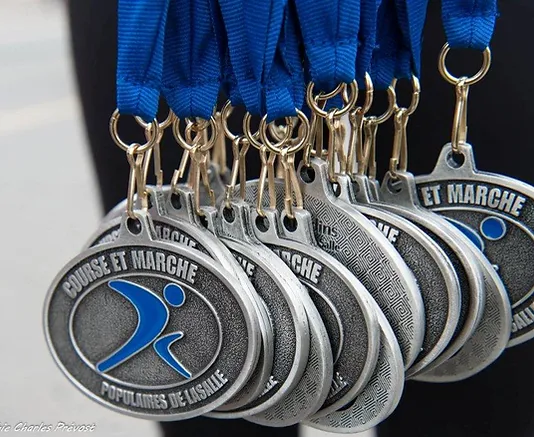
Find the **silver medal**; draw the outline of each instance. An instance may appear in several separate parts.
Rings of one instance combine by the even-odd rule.
[[[312,214],[315,238],[320,247],[339,261],[360,280],[381,308],[394,331],[402,351],[405,368],[409,368],[420,352],[424,336],[424,310],[421,295],[414,276],[406,264],[380,231],[367,219],[344,202],[337,199],[334,194],[328,178],[328,165],[325,161],[314,158],[310,169],[300,165],[298,173],[304,200],[304,208]],[[247,186],[246,198],[250,201],[256,199],[257,191],[254,186]],[[277,180],[276,189],[278,198],[283,199],[284,186]],[[313,179],[308,177],[313,172]]]
[[[151,205],[150,210],[156,236],[158,240],[174,243],[205,254],[218,262],[234,276],[252,300],[256,309],[261,335],[261,347],[255,370],[241,391],[224,405],[231,405],[236,408],[245,404],[256,398],[262,391],[271,373],[274,349],[274,344],[271,321],[262,303],[240,266],[226,247],[212,233],[195,223],[193,190],[184,186],[179,186],[173,194],[169,187],[157,188],[148,187],[148,191]],[[108,219],[90,240],[90,245],[112,241],[117,236],[121,218]]]
[[[312,353],[317,353],[314,334],[308,312],[309,308],[303,297],[304,293],[298,280],[288,267],[256,239],[250,226],[249,206],[243,202],[233,202],[230,209],[223,206],[216,218],[211,208],[211,226],[216,227],[216,234],[230,249],[246,269],[254,275],[256,289],[264,301],[273,321],[274,341],[274,361],[271,376],[260,396],[243,407],[229,411],[218,410],[211,413],[209,417],[224,418],[235,418],[242,417],[255,421],[252,415],[262,414],[280,403],[294,389],[305,374],[308,360],[318,358]],[[288,426],[287,418],[274,415],[269,421],[270,426]],[[306,407],[307,397],[292,406],[297,411]],[[314,389],[318,388],[324,376],[320,374],[318,379],[314,384]],[[319,373],[328,373],[328,368],[322,365]]]
[[[385,420],[396,408],[401,398],[404,386],[404,373],[402,355],[395,335],[387,320],[376,303],[375,307],[381,332],[379,353],[376,367],[369,382],[358,396],[345,407],[320,418],[308,420],[306,424],[324,431],[340,433],[357,433],[370,429]]]
[[[228,281],[226,272],[201,253],[193,253],[182,247],[155,241],[148,216],[138,211],[136,224],[141,226],[135,229],[125,215],[116,242],[88,249],[74,259],[58,274],[49,290],[45,304],[44,323],[46,338],[56,362],[74,384],[94,400],[116,411],[150,420],[180,420],[200,415],[226,402],[245,384],[259,351],[259,330],[252,302],[237,285]],[[230,313],[234,317],[222,317]]]
[[[334,357],[334,376],[327,398],[315,417],[323,416],[342,407],[355,398],[368,383],[376,366],[380,339],[380,332],[371,296],[359,281],[341,264],[317,247],[314,240],[310,214],[306,210],[294,209],[293,227],[289,230],[283,223],[289,218],[283,212],[280,220],[276,211],[267,209],[263,218],[256,213],[252,215],[256,236],[290,266],[307,290],[315,304],[327,329]]]
[[[398,172],[394,188],[387,174],[385,178],[382,187],[383,200],[394,201],[415,211],[420,220],[428,219],[443,232],[440,236],[452,248],[454,244],[460,243],[460,252],[454,251],[458,255],[463,254],[470,258],[470,262],[480,271],[482,278],[483,299],[480,306],[480,314],[475,317],[474,329],[465,342],[461,345],[461,349],[445,362],[450,365],[442,364],[446,355],[442,355],[423,371],[420,375],[427,374],[424,380],[438,382],[455,381],[464,379],[477,373],[493,362],[502,352],[508,341],[507,337],[508,333],[501,331],[511,324],[511,318],[509,305],[506,301],[503,287],[488,261],[483,257],[466,237],[453,226],[435,214],[427,213],[418,206],[418,200],[416,196],[414,178],[410,173]],[[463,335],[459,333],[448,349],[448,354],[460,344],[459,338]],[[469,312],[475,300],[469,299]],[[434,375],[433,369],[441,368],[441,371]]]
[[[446,145],[442,150],[436,166],[430,175],[416,177],[417,191],[422,206],[440,214],[470,238],[493,265],[505,286],[512,308],[513,319],[510,334],[509,346],[514,346],[528,340],[534,336],[534,273],[530,266],[531,258],[534,251],[534,190],[532,186],[512,178],[477,170],[471,146],[462,142],[458,147],[459,156],[464,160],[462,164],[455,162],[451,145]]]
[[[416,277],[423,299],[425,310],[425,336],[422,349],[413,365],[407,370],[406,375],[408,377],[420,371],[428,365],[443,352],[452,338],[459,320],[461,305],[460,285],[454,267],[441,248],[427,235],[419,228],[405,219],[395,214],[373,207],[369,193],[369,185],[367,176],[353,175],[352,184],[345,178],[339,178],[340,190],[339,198],[348,202],[353,205],[384,233],[386,237],[401,255]]]

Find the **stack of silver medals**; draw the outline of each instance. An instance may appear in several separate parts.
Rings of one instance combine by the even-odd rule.
[[[118,111],[113,114],[109,127],[114,141],[125,150],[130,167],[128,198],[107,215],[82,252],[58,273],[46,297],[44,326],[48,343],[58,366],[77,387],[94,400],[118,412],[153,420],[180,420],[202,415],[223,419],[242,418],[265,426],[280,427],[300,423],[331,432],[360,432],[379,424],[395,410],[407,379],[437,383],[460,381],[474,375],[493,363],[506,348],[523,342],[534,336],[534,272],[528,267],[534,248],[534,189],[521,181],[476,170],[471,146],[466,143],[466,90],[486,73],[490,62],[488,49],[481,72],[475,78],[453,78],[445,67],[446,45],[440,57],[441,72],[457,88],[452,141],[443,148],[433,173],[415,177],[407,171],[406,123],[418,104],[419,82],[414,77],[412,105],[402,108],[396,101],[394,82],[388,89],[389,109],[380,116],[369,115],[373,97],[373,82],[343,84],[329,93],[314,93],[313,84],[308,87],[307,104],[312,113],[269,123],[264,116],[255,130],[249,114],[244,116],[242,133],[231,132],[228,122],[234,108],[228,103],[210,119],[179,119],[171,113],[164,122],[137,120],[145,131],[146,143],[124,143],[118,136]],[[382,184],[376,180],[375,152],[377,127],[390,119],[396,131],[390,165]],[[185,152],[169,186],[163,183],[159,144],[167,127]],[[245,165],[247,158],[262,161],[259,180],[246,180]],[[157,182],[154,187],[145,185],[153,164]],[[227,154],[234,158],[228,170]]]

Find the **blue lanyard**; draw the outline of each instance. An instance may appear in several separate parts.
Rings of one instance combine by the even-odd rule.
[[[498,14],[496,0],[442,0],[442,20],[448,43],[453,48],[470,48],[483,50],[489,45],[494,29],[496,18]]]
[[[356,67],[358,80],[360,84],[365,83],[364,78],[365,74],[370,72],[372,55],[376,47],[378,11],[382,0],[361,0],[361,14],[359,34],[359,47],[357,57],[357,63]]]
[[[376,46],[372,56],[370,72],[373,83],[375,89],[387,89],[391,83],[395,76],[399,46],[399,42],[401,37],[394,0],[383,0],[379,8]]]
[[[330,91],[341,83],[348,83],[354,80],[356,76],[356,59],[358,47],[358,35],[360,23],[360,0],[294,0],[295,2],[307,59],[308,74],[317,87],[317,91]]]
[[[422,34],[426,16],[428,0],[395,0],[398,24],[401,34],[401,41],[398,55],[396,73],[396,78],[411,78],[412,74],[420,75],[422,40]]]
[[[283,55],[283,60],[290,74],[292,82],[292,98],[294,103],[294,107],[298,109],[303,109],[306,90],[306,83],[304,73],[302,60],[303,54],[301,48],[301,39],[295,3],[291,0],[287,4],[283,27],[283,37],[281,40],[280,45]]]
[[[169,5],[169,0],[119,0],[118,7],[118,36],[116,81],[117,93],[117,107],[122,115],[127,114],[139,116],[147,120],[152,120],[156,115],[158,107],[162,80],[165,30]]]
[[[166,31],[163,79],[163,93],[170,107],[178,117],[199,117],[207,119],[212,115],[216,102],[222,79],[221,74],[221,52],[222,48],[218,36],[217,28],[218,13],[216,0],[172,0],[170,5]]]
[[[234,77],[237,85],[239,98],[251,114],[264,114],[268,111],[264,92],[269,83],[269,78],[273,80],[285,74],[275,66],[275,71],[271,71],[274,63],[281,31],[286,0],[265,0],[257,1],[235,0],[218,0],[226,30],[232,74],[227,82],[232,87]],[[271,98],[269,111],[279,112],[275,102]],[[237,93],[230,92],[233,105]],[[274,95],[276,91],[271,87],[268,92]]]

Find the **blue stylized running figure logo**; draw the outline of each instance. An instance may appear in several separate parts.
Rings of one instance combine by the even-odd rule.
[[[496,241],[501,239],[506,235],[507,231],[506,223],[501,218],[489,216],[485,218],[479,225],[480,234],[470,227],[456,220],[446,217],[447,221],[453,225],[465,235],[480,251],[484,252],[485,246],[485,239],[491,241]],[[493,265],[496,270],[500,270],[497,265]]]
[[[138,321],[136,329],[126,343],[121,346],[108,357],[97,364],[97,370],[104,373],[118,366],[131,358],[153,343],[154,350],[166,363],[184,377],[190,379],[191,373],[171,354],[170,347],[184,336],[184,332],[178,331],[161,336],[169,321],[169,310],[162,299],[151,291],[137,284],[123,280],[113,280],[108,282],[108,286],[131,302],[138,314]],[[185,293],[181,286],[170,283],[164,287],[163,295],[166,302],[173,307],[181,307],[185,302]]]

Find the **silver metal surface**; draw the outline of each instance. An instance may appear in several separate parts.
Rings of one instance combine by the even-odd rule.
[[[237,408],[256,398],[262,391],[271,374],[274,350],[273,330],[271,320],[261,300],[241,267],[224,244],[217,239],[213,234],[195,221],[193,191],[187,187],[180,187],[176,193],[172,195],[168,186],[161,189],[148,187],[151,203],[150,212],[156,235],[158,240],[171,242],[203,253],[214,259],[235,278],[253,301],[258,319],[261,335],[261,344],[260,353],[253,373],[241,391],[229,401],[225,405]],[[121,217],[104,221],[101,227],[90,239],[90,245],[113,241],[118,234]]]
[[[353,208],[335,197],[328,179],[328,170],[326,161],[313,158],[311,168],[314,178],[308,178],[309,182],[302,180],[303,166],[299,167],[298,173],[304,200],[304,208],[312,214],[315,237],[320,248],[324,250],[335,258],[357,277],[371,294],[384,313],[395,333],[401,348],[406,369],[414,362],[423,345],[424,331],[424,310],[422,298],[414,275],[384,235],[367,219]],[[246,196],[247,201],[254,201],[257,193],[256,187],[247,185]],[[278,180],[276,186],[278,200],[283,199],[284,185]]]
[[[358,396],[347,406],[323,417],[306,421],[307,425],[329,432],[344,433],[357,433],[370,429],[385,420],[396,408],[401,398],[404,386],[404,376],[402,354],[395,335],[386,318],[375,303],[381,333],[379,354],[376,368],[369,382]]]
[[[426,234],[419,228],[407,220],[389,211],[382,210],[373,205],[369,191],[369,182],[367,177],[355,175],[350,183],[345,179],[339,179],[340,193],[339,198],[351,204],[381,230],[395,248],[401,255],[416,277],[423,300],[425,311],[425,335],[422,349],[415,362],[406,372],[406,378],[419,372],[431,363],[441,354],[448,345],[453,336],[459,320],[461,304],[460,284],[452,263],[440,247]]]
[[[252,302],[239,286],[227,280],[228,273],[203,254],[179,246],[157,241],[148,215],[137,210],[140,233],[135,235],[129,230],[127,215],[123,217],[117,242],[88,249],[71,261],[53,281],[45,302],[44,325],[46,338],[57,364],[80,390],[96,401],[118,412],[153,420],[179,420],[197,416],[213,409],[230,399],[248,380],[259,351],[259,329]],[[154,326],[163,326],[154,333]]]
[[[428,371],[424,371],[413,379],[421,381],[434,382],[454,382],[469,378],[484,369],[496,360],[507,346],[512,322],[512,315],[510,303],[504,285],[491,264],[480,251],[473,249],[473,255],[482,268],[486,298],[484,313],[478,326],[475,331],[466,343],[455,355],[439,366]]]
[[[212,208],[209,216],[210,226],[216,229],[217,236],[229,247],[236,257],[239,257],[245,268],[254,267],[255,277],[251,278],[257,291],[264,301],[273,321],[274,343],[274,361],[271,375],[261,395],[241,408],[230,411],[214,411],[208,416],[219,418],[248,418],[253,415],[262,414],[284,400],[304,376],[308,360],[316,358],[312,355],[316,340],[313,335],[308,316],[308,308],[303,298],[303,290],[297,278],[285,264],[256,239],[250,225],[249,206],[243,202],[234,202],[231,212],[227,210],[225,215],[223,206],[217,215]],[[288,419],[275,414],[267,419],[270,426],[286,426]],[[293,410],[300,411],[306,406],[307,398],[303,398],[300,403],[293,405]],[[314,382],[315,388],[320,391],[320,379]]]
[[[323,416],[344,406],[355,398],[368,383],[376,366],[379,351],[380,333],[373,299],[365,288],[348,270],[332,257],[317,247],[313,234],[311,218],[308,212],[300,209],[294,209],[294,227],[290,230],[283,224],[287,217],[283,212],[281,219],[276,210],[266,209],[264,220],[256,212],[252,214],[252,221],[257,237],[290,266],[301,282],[307,289],[318,310],[327,330],[334,357],[334,377],[326,400],[314,416]],[[262,227],[256,226],[261,222]]]
[[[476,169],[472,148],[467,144],[461,144],[459,157],[464,163],[453,160],[451,147],[449,143],[442,150],[434,170],[430,175],[416,177],[417,191],[421,205],[444,216],[469,235],[493,265],[505,286],[512,306],[513,320],[511,328],[509,346],[514,346],[528,340],[534,336],[534,271],[531,267],[534,250],[534,187],[509,177],[480,171]]]
[[[427,212],[418,205],[418,200],[416,196],[414,177],[409,173],[399,172],[394,185],[387,174],[384,180],[382,187],[383,200],[392,200],[405,206],[415,212],[419,223],[426,218],[437,229],[432,229],[427,222],[425,227],[438,235],[440,240],[444,240],[452,250],[455,244],[460,251],[446,252],[452,261],[455,255],[464,255],[477,270],[482,274],[483,300],[473,331],[468,335],[464,336],[465,340],[461,343],[462,332],[458,332],[458,336],[452,342],[446,352],[422,371],[421,375],[434,369],[454,355],[448,355],[459,346],[450,365],[443,368],[437,381],[442,380],[459,380],[476,373],[486,367],[500,355],[507,334],[496,332],[503,327],[509,325],[509,311],[503,301],[502,288],[494,275],[490,276],[489,264],[477,252],[476,248],[458,229],[442,218],[435,214]],[[461,266],[455,265],[460,279]],[[473,299],[469,299],[469,312],[471,309]],[[467,272],[467,264],[462,263]]]

